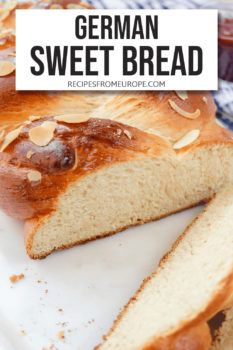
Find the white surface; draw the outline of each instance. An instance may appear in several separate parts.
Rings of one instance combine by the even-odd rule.
[[[22,225],[0,213],[0,350],[40,350],[49,348],[53,343],[56,347],[51,350],[89,350],[99,343],[102,335],[107,331],[120,309],[137,289],[141,282],[156,266],[163,255],[195,215],[200,211],[199,207],[169,217],[159,221],[130,229],[120,234],[61,252],[55,253],[43,260],[37,261],[30,260],[25,254]],[[25,279],[13,285],[9,280],[10,275],[25,273]],[[65,330],[65,341],[61,341],[58,337],[58,332]]]

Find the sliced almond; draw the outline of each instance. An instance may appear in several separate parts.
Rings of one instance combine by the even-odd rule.
[[[132,133],[128,130],[127,131],[125,128],[124,133],[131,141],[132,137]]]
[[[79,161],[78,156],[78,152],[76,147],[75,149],[75,161],[73,166],[71,170],[73,171],[77,168]]]
[[[51,121],[45,121],[40,125],[29,130],[29,139],[35,144],[42,147],[48,145],[51,140],[53,139],[54,133],[55,130],[57,125],[55,122]]]
[[[30,150],[29,150],[26,155],[26,156],[29,160],[32,156],[33,155],[36,153],[34,152]]]
[[[153,134],[160,137],[163,137],[163,135],[158,131],[152,128],[151,128],[144,130],[148,133]]]
[[[200,130],[198,129],[193,129],[185,135],[178,141],[173,145],[173,149],[180,149],[187,146],[188,145],[192,143],[198,138],[200,134]]]
[[[36,182],[41,181],[42,176],[40,172],[36,170],[32,170],[27,173],[27,177],[30,182]]]
[[[20,134],[23,127],[24,126],[20,126],[20,127],[14,130],[13,130],[6,135],[2,145],[0,149],[0,152],[3,152],[12,142],[18,138],[19,134]]]
[[[184,100],[188,99],[188,95],[186,91],[175,91],[177,95],[180,99]]]
[[[50,9],[62,9],[62,6],[58,4],[52,4],[50,7]]]
[[[6,76],[10,74],[14,71],[15,71],[15,64],[9,61],[2,60],[1,62],[0,60],[0,77]]]
[[[150,129],[145,129],[144,131],[150,134],[152,134],[158,137],[170,145],[170,141],[168,136],[165,137],[162,133],[152,128],[148,128]]]
[[[90,118],[91,117],[86,117],[79,114],[67,114],[63,115],[55,116],[54,119],[59,122],[71,123],[80,123],[88,121]]]
[[[207,105],[208,101],[206,96],[203,96],[202,99],[204,102],[205,103],[206,103]]]
[[[198,109],[194,112],[191,113],[186,111],[181,108],[173,101],[169,99],[168,101],[172,109],[182,116],[189,119],[195,119],[199,117],[201,113],[199,109]]]
[[[223,128],[226,128],[226,125],[222,122],[220,122],[222,121],[217,118],[215,118],[215,120],[216,124],[217,124]]]
[[[119,137],[120,135],[121,137],[122,131],[121,129],[117,129],[116,133]]]
[[[29,116],[29,120],[31,121],[35,121],[41,119],[41,116],[37,116],[31,115],[33,116]]]

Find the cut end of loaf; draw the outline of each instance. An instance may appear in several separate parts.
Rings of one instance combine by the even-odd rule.
[[[78,180],[69,186],[65,192],[59,197],[55,211],[46,216],[31,220],[26,225],[26,242],[28,254],[34,258],[44,257],[54,251],[118,232],[130,226],[154,220],[195,205],[211,197],[227,182],[233,180],[233,151],[231,147],[222,145],[213,147],[203,147],[180,158],[153,158],[145,157],[138,160],[131,160],[100,169]]]
[[[192,223],[174,245],[170,252],[161,263],[157,271],[150,276],[143,284],[115,321],[112,328],[105,338],[103,344],[99,346],[98,350],[113,350],[152,349],[156,350],[181,349],[201,349],[197,345],[198,338],[194,337],[194,343],[189,331],[196,327],[200,330],[203,325],[208,329],[206,322],[215,314],[226,307],[232,300],[233,276],[232,272],[233,260],[232,254],[233,244],[232,234],[233,226],[232,218],[233,212],[233,186],[231,185],[220,191],[203,212]],[[177,335],[184,340],[183,347],[179,344],[180,348],[175,346]],[[210,343],[205,343],[203,349],[209,350]],[[221,347],[217,350],[229,350]],[[208,339],[206,333],[203,339]]]

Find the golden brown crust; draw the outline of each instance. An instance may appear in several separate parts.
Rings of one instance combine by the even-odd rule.
[[[151,343],[142,348],[145,350],[209,350],[211,343],[211,338],[210,331],[208,326],[206,322],[199,324],[189,328],[185,332],[183,331],[179,332],[171,337],[162,338],[155,342],[156,343]]]
[[[144,130],[150,128],[165,132],[165,137],[173,141],[179,139],[183,134],[191,129],[198,128],[202,129],[204,125],[214,120],[215,111],[215,105],[209,93],[205,92],[188,92],[188,99],[183,100],[174,92],[144,92],[138,93],[135,92],[131,93],[122,93],[118,94],[110,93],[110,101],[104,104],[105,94],[100,94],[99,100],[96,106],[104,105],[105,113],[105,118],[115,119],[124,123],[132,125]],[[11,74],[0,78],[0,99],[1,103],[0,114],[0,123],[12,123],[16,121],[22,121],[26,119],[31,115],[38,115],[42,116],[69,113],[76,113],[77,109],[81,109],[91,112],[96,102],[95,97],[99,94],[88,92],[89,93],[69,92],[15,92],[15,73]],[[34,2],[27,2],[18,4],[16,8],[49,8],[55,5],[59,5],[63,8],[67,8],[69,3],[80,5],[85,8],[90,6],[78,0],[41,0]],[[12,55],[15,51],[15,39],[13,34],[7,40],[5,45],[1,45],[0,55],[0,59],[6,59],[12,61],[15,59]],[[201,113],[200,117],[194,120],[182,117],[181,115],[172,109],[169,103],[170,99],[180,107],[189,112],[193,112],[199,109]],[[9,29],[14,29],[15,8],[13,8],[3,22],[3,26]],[[93,118],[98,117],[103,118],[103,115],[97,116],[92,114]],[[144,114],[142,119],[141,112]]]
[[[225,279],[221,281],[219,288],[208,304],[205,309],[200,311],[193,319],[187,319],[183,324],[179,324],[177,328],[160,337],[155,337],[149,340],[140,350],[182,350],[199,349],[198,346],[200,345],[202,350],[209,350],[210,344],[210,329],[207,323],[212,317],[222,310],[226,309],[232,301],[233,281],[233,270]],[[147,284],[157,275],[157,270],[143,281],[137,292],[134,295],[124,307],[118,315],[108,333],[103,338],[105,341],[114,331],[114,330],[118,325],[129,307],[135,303],[140,296],[141,293]],[[159,264],[160,267],[167,263],[171,255],[175,254],[175,249],[187,234],[196,221],[200,219],[208,209],[208,205],[201,214],[199,214],[195,219],[177,239],[168,253],[164,255]],[[198,344],[198,339],[194,336],[197,331],[199,334],[199,339],[204,341]],[[185,344],[179,343],[180,339],[185,339]],[[94,349],[97,350],[101,350],[101,344]]]
[[[22,122],[32,115],[39,115],[41,116],[68,113],[75,113],[81,104],[85,110],[88,106],[92,107],[92,102],[85,94],[73,92],[49,92],[17,91],[15,89],[15,71],[10,74],[5,76],[0,76],[0,99],[1,103],[0,114],[0,126],[6,124],[13,124],[16,122]],[[0,35],[3,31],[7,34],[0,40],[6,40],[0,47],[0,60],[5,60],[15,62],[15,10],[18,9],[38,8],[47,9],[51,8],[51,6],[58,5],[65,9],[66,9],[69,4],[75,4],[81,6],[81,8],[91,8],[93,7],[79,0],[40,0],[36,1],[26,1],[11,7],[12,9],[8,12],[9,4],[0,5],[0,9],[6,9],[7,16],[2,22],[0,17]]]
[[[24,124],[19,137],[10,144],[4,152],[0,152],[0,184],[1,188],[0,197],[0,207],[8,214],[16,218],[23,220],[42,215],[46,215],[55,208],[56,201],[60,194],[65,191],[68,185],[82,176],[114,163],[121,162],[132,159],[136,159],[147,155],[156,157],[166,151],[167,155],[172,154],[164,140],[154,135],[149,135],[137,129],[110,120],[92,119],[82,123],[72,124],[61,122],[57,123],[56,129],[53,138],[49,144],[43,147],[36,145],[29,137],[29,131],[47,121],[54,121],[53,117],[36,120],[28,124]],[[29,181],[28,174],[30,170],[39,171],[42,177],[40,182],[33,183]],[[29,151],[33,154],[28,160],[27,155]]]
[[[198,129],[202,130],[208,123],[213,123],[215,116],[216,108],[211,95],[207,92],[187,92],[188,98],[184,100],[181,99],[175,91],[166,91],[164,92],[126,92],[115,94],[110,94],[110,98],[101,106],[98,111],[101,119],[105,114],[108,118],[111,114],[112,119],[120,121],[123,123],[132,125],[141,129],[158,132],[162,136],[172,142],[179,140],[184,134],[193,129]],[[183,116],[173,109],[170,104],[170,100],[173,102],[184,111],[191,112],[200,111],[200,116],[194,119],[190,119]]]

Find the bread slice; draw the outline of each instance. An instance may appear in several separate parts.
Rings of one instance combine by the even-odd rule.
[[[118,232],[130,226],[157,219],[192,206],[209,199],[225,184],[233,181],[233,143],[232,134],[215,123],[214,116],[215,107],[209,94],[189,93],[185,102],[174,92],[167,93],[150,93],[136,94],[137,98],[132,99],[131,94],[122,94],[126,112],[124,119],[127,124],[127,110],[136,116],[129,122],[138,124],[137,109],[141,119],[141,128],[120,123],[116,114],[119,108],[117,94],[111,95],[112,103],[115,107],[115,114],[112,108],[112,120],[100,118],[90,118],[89,113],[80,113],[41,118],[37,116],[19,125],[16,129],[6,128],[0,147],[0,207],[13,217],[26,221],[25,227],[27,252],[31,258],[42,258],[54,251]],[[188,113],[176,112],[171,106],[171,101]],[[150,123],[145,116],[150,112]],[[99,113],[100,107],[95,112]]]
[[[223,320],[221,325],[218,330],[217,330],[215,339],[210,349],[211,350],[232,350],[233,348],[233,308],[229,308],[223,312],[223,317],[221,317]]]
[[[196,218],[174,245],[170,252],[164,257],[157,271],[147,278],[142,285],[117,318],[112,328],[105,338],[103,343],[99,346],[97,350],[106,350],[173,349],[209,349],[210,343],[210,335],[207,331],[207,321],[215,314],[231,305],[233,292],[233,218],[233,187],[230,186],[217,194],[200,216]],[[198,329],[203,336],[193,336]]]

